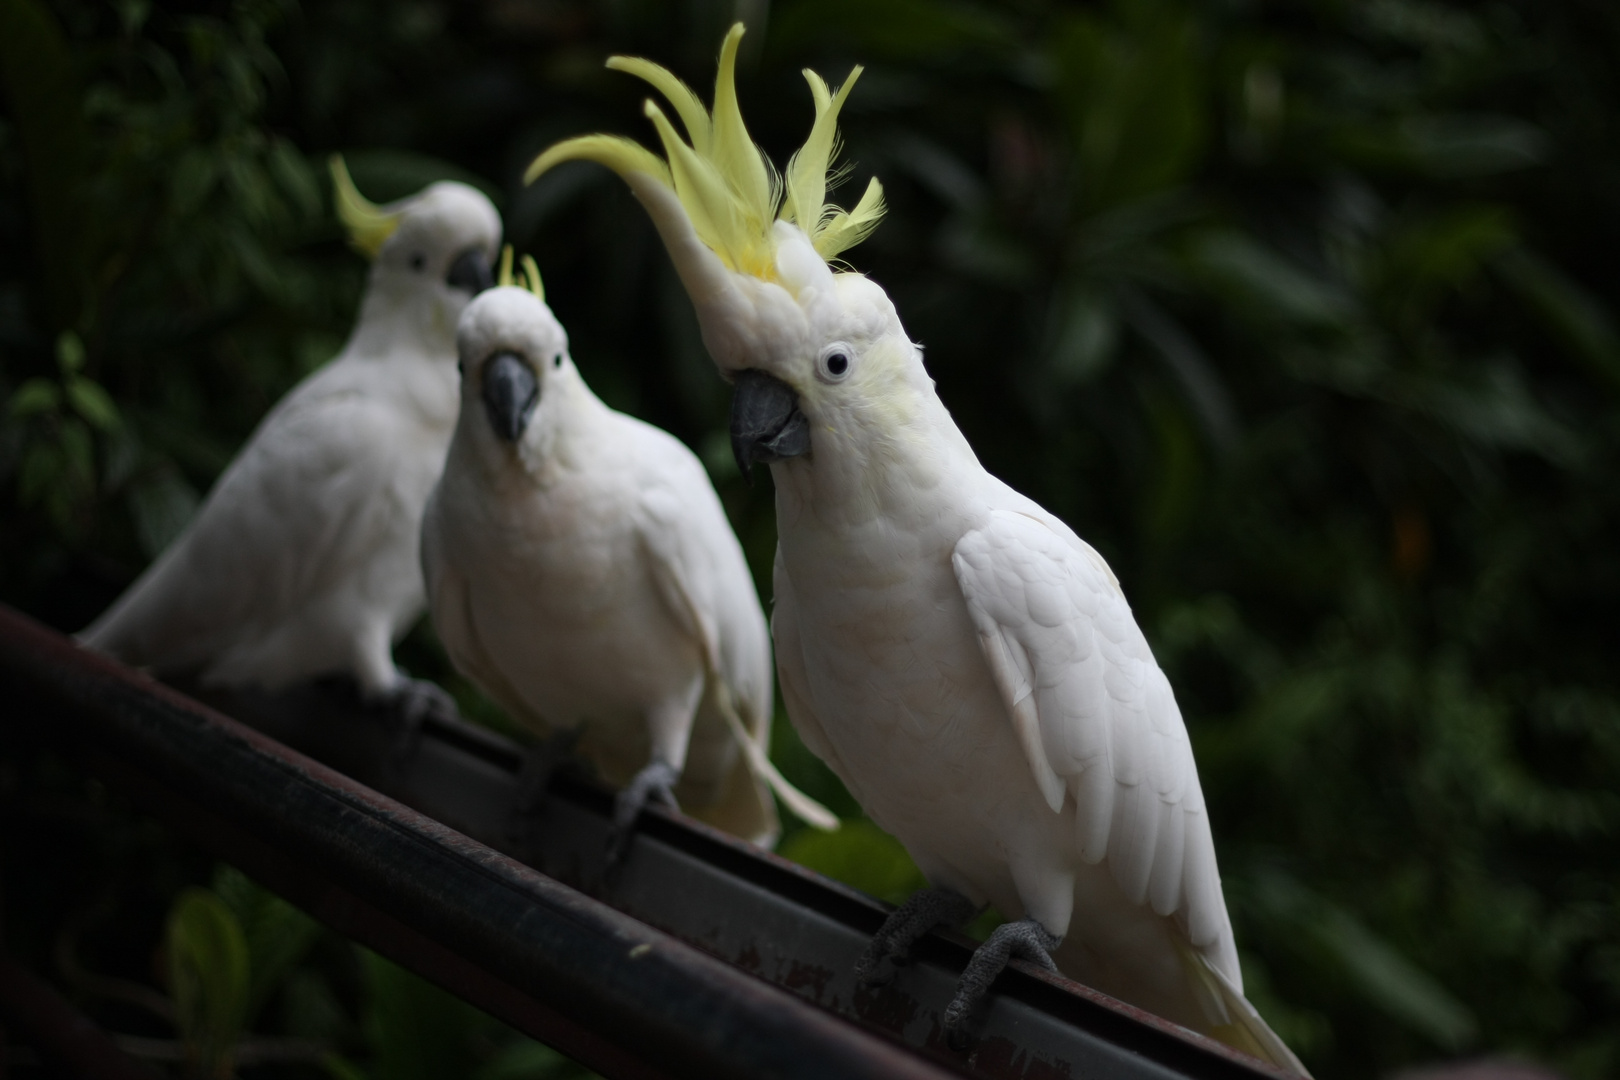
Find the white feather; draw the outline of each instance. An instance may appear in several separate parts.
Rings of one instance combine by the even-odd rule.
[[[216,485],[190,525],[108,612],[80,635],[85,645],[163,674],[197,670],[206,682],[273,687],[320,673],[350,671],[369,694],[384,694],[399,683],[390,648],[425,606],[417,549],[421,512],[441,467],[456,413],[453,327],[469,295],[443,281],[451,261],[471,247],[493,257],[501,222],[486,198],[464,184],[435,184],[403,207],[400,225],[378,253],[353,334],[338,357],[303,381],[272,410]]]

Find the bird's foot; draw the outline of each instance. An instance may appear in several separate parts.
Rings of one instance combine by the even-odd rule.
[[[991,984],[1014,956],[1055,972],[1059,970],[1049,954],[1059,945],[1061,938],[1051,933],[1032,918],[1000,925],[973,954],[957,985],[956,993],[944,1012],[943,1021],[948,1044],[955,1050],[964,1050],[971,1040],[968,1028],[974,1014],[987,995]]]
[[[459,720],[459,710],[450,694],[435,683],[402,675],[398,683],[375,700],[397,725],[393,754],[397,761],[408,761],[413,757],[420,743],[424,723],[430,719]]]
[[[609,843],[607,861],[609,867],[615,867],[626,853],[635,821],[649,802],[656,801],[674,810],[679,809],[673,790],[680,777],[679,771],[666,762],[655,760],[642,769],[616,797],[612,832]]]
[[[867,986],[881,985],[894,977],[893,965],[903,961],[917,941],[936,926],[944,925],[955,928],[965,925],[979,910],[970,900],[951,889],[931,887],[919,891],[889,915],[856,965],[855,976],[858,985]]]
[[[553,777],[572,755],[580,733],[578,728],[555,732],[527,748],[523,753],[518,776],[518,789],[507,827],[508,834],[516,839],[525,836],[530,822],[540,809]]]

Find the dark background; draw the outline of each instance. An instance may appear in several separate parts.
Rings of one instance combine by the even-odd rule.
[[[448,175],[481,184],[504,211],[508,240],[536,257],[582,373],[607,402],[676,432],[709,463],[767,597],[774,529],[769,482],[742,484],[724,439],[726,392],[702,349],[690,307],[642,210],[606,169],[572,164],[523,189],[522,168],[554,139],[600,129],[652,141],[639,81],[602,69],[614,51],[656,58],[708,95],[718,41],[734,16],[749,22],[738,82],[751,132],[780,165],[807,134],[813,110],[801,66],[840,82],[853,62],[868,66],[844,113],[852,201],[874,173],[887,187],[889,218],[845,259],[888,289],[957,420],[990,469],[1061,515],[1110,560],[1175,687],[1197,751],[1252,999],[1320,1077],[1365,1077],[1456,1055],[1524,1055],[1583,1078],[1620,1072],[1620,694],[1615,617],[1620,611],[1620,345],[1613,314],[1620,293],[1620,9],[1602,0],[1007,3],[883,0],[697,2],[522,0],[154,5],[136,0],[0,0],[0,598],[66,630],[86,624],[175,534],[270,404],[342,345],[365,272],[330,215],[325,155],[344,151],[361,190],[381,202]],[[153,960],[173,896],[210,868],[51,762],[0,757],[8,946],[48,976],[69,913],[99,903],[84,955],[172,993],[172,972]],[[331,1039],[373,1076],[390,1076],[376,964],[325,938],[288,969],[325,990],[276,990],[259,1027]],[[894,899],[916,876],[894,843],[860,824],[831,839],[790,834],[784,850]],[[777,755],[791,776],[847,814],[854,806],[779,722]],[[448,679],[469,712],[490,717],[421,628],[400,650],[408,669]],[[489,1065],[516,1045],[468,1022],[465,1053]],[[331,999],[324,1029],[298,1012],[298,993]],[[520,1047],[534,1076],[569,1067]],[[231,885],[213,892],[252,915]]]

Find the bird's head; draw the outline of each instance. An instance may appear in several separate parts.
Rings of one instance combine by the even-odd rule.
[[[381,206],[371,203],[356,189],[340,156],[330,158],[336,212],[349,232],[351,246],[372,261],[371,289],[398,295],[407,304],[432,306],[451,328],[473,296],[493,286],[493,262],[502,231],[500,216],[488,198],[474,187],[454,181],[440,181],[407,198]]]
[[[732,445],[745,474],[754,461],[775,461],[810,453],[817,432],[838,430],[896,402],[893,387],[926,379],[916,348],[907,339],[884,290],[857,272],[836,270],[831,262],[870,233],[884,212],[881,184],[874,178],[852,211],[825,202],[838,141],[836,119],[861,70],[858,66],[836,91],[806,69],[816,113],[810,136],[780,175],[748,135],[736,98],[733,69],[744,26],[734,24],[722,45],[712,113],[672,73],[646,60],[613,56],[607,66],[644,78],[668,100],[688,134],[684,141],[660,107],[650,99],[644,108],[662,140],[665,160],[622,136],[592,135],[565,140],[539,155],[525,175],[528,182],[566,160],[589,160],[608,166],[621,176],[649,211],[698,313],[706,346],[722,373],[733,384]]]
[[[496,464],[545,455],[545,405],[559,382],[579,379],[569,355],[567,335],[543,299],[538,272],[531,259],[525,258],[524,286],[512,285],[509,248],[502,261],[501,284],[475,297],[463,313],[457,329],[458,367],[461,379],[462,414],[460,427],[468,431],[481,456]]]

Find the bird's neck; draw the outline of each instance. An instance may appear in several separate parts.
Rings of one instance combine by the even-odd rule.
[[[519,448],[519,457],[527,474],[544,488],[561,476],[594,464],[604,449],[598,433],[612,412],[594,393],[578,374],[570,369],[564,374],[548,379],[527,432]]]
[[[849,535],[874,524],[903,529],[924,529],[952,518],[965,497],[985,476],[982,466],[925,375],[896,387],[879,401],[812,419],[812,454],[772,464],[780,529],[808,528]]]
[[[455,352],[455,329],[459,313],[439,290],[418,280],[400,281],[393,277],[375,274],[368,286],[355,326],[345,350],[350,355],[385,358],[416,355],[437,359],[453,357]]]

